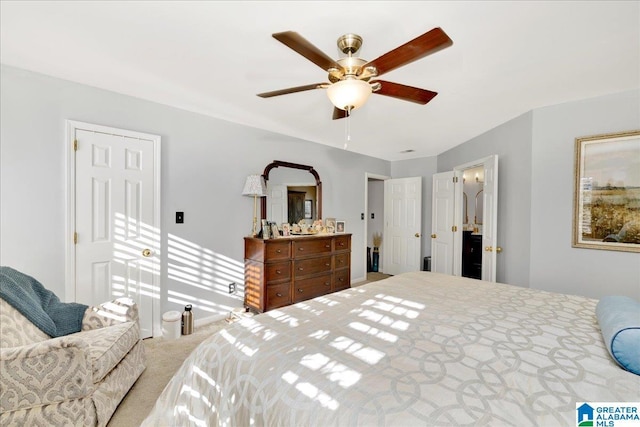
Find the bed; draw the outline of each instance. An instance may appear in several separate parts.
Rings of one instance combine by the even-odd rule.
[[[224,327],[221,331],[206,339],[189,357],[164,390],[142,426],[213,426],[442,425],[576,425],[576,402],[640,402],[640,377],[617,366],[606,349],[594,312],[597,300],[426,272],[407,273],[261,314]]]

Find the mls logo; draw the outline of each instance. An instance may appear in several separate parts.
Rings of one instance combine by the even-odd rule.
[[[594,417],[594,408],[588,404],[585,403],[575,409],[577,410],[577,426],[580,427],[587,427],[587,426],[591,427],[595,424],[593,423]]]

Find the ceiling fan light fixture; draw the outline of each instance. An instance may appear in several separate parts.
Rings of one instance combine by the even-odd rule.
[[[365,104],[371,94],[372,90],[371,86],[367,82],[354,78],[342,80],[333,84],[327,88],[327,94],[332,103],[336,108],[348,111],[358,108]]]

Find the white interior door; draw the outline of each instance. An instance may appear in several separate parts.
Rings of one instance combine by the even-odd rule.
[[[454,227],[454,171],[433,174],[432,209],[431,264],[431,271],[447,274],[453,274]]]
[[[383,261],[384,273],[393,275],[420,270],[421,248],[421,234],[422,182],[422,177],[411,177],[413,178],[391,179],[384,181],[384,213],[385,223],[383,237]]]
[[[268,196],[267,199],[267,219],[274,222],[279,225],[288,222],[288,209],[287,186],[278,184],[272,185],[267,183],[268,188],[267,191]]]
[[[483,213],[483,230],[482,245],[484,250],[482,258],[482,280],[496,282],[497,246],[497,232],[498,188],[498,156],[493,156],[484,162]]]
[[[121,296],[128,296],[138,303],[142,338],[152,336],[154,327],[154,297],[158,284],[159,213],[156,204],[159,184],[155,151],[159,137],[90,125],[73,128],[77,148],[75,152],[75,228],[76,235],[75,256],[75,301],[91,305],[102,303]]]

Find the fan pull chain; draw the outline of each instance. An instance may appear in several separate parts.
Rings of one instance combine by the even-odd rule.
[[[350,142],[350,119],[351,115],[350,113],[351,109],[347,109],[346,111],[347,117],[346,116],[345,131],[346,135],[345,136],[345,142],[344,147],[345,151],[348,147],[348,143]]]

